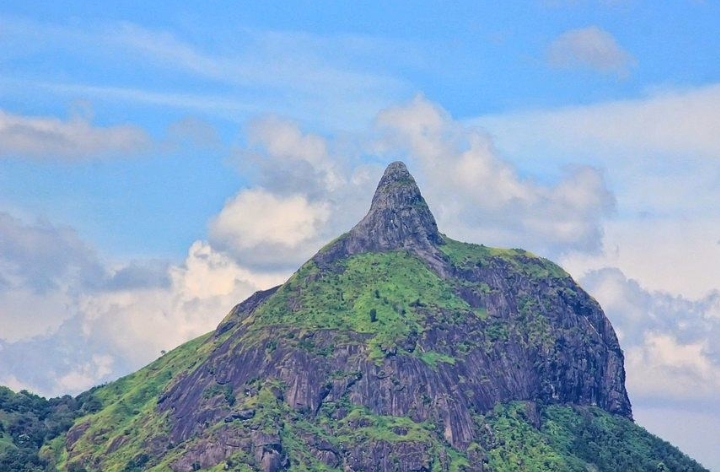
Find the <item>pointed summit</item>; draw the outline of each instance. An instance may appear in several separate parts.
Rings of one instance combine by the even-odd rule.
[[[403,162],[393,162],[387,167],[374,195],[371,207],[368,213],[352,231],[357,238],[364,239],[370,244],[372,250],[388,250],[442,244],[442,238],[438,230],[436,222],[414,179]]]
[[[352,230],[319,255],[322,261],[333,260],[338,257],[367,252],[380,252],[403,249],[412,251],[435,266],[441,257],[437,246],[444,243],[435,220],[414,179],[403,162],[396,161],[390,164],[386,169],[375,192],[369,212]]]

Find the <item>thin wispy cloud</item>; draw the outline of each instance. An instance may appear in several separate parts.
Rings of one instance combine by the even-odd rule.
[[[28,158],[43,160],[55,159],[78,160],[103,158],[109,155],[131,155],[150,146],[150,138],[141,128],[130,125],[120,125],[104,127],[93,125],[87,118],[75,117],[64,120],[53,117],[28,117],[10,113],[0,110],[0,156]]]
[[[326,124],[342,121],[348,124],[348,113],[356,111],[355,124],[365,121],[378,109],[411,92],[412,88],[407,82],[384,71],[382,67],[358,67],[354,65],[382,50],[385,55],[394,50],[394,61],[407,56],[409,61],[415,61],[411,45],[402,42],[350,35],[323,36],[287,31],[264,31],[240,28],[225,33],[223,42],[215,44],[196,44],[161,29],[151,29],[127,22],[118,22],[92,26],[79,24],[64,26],[0,17],[0,23],[9,39],[0,45],[0,54],[12,44],[26,44],[26,48],[41,54],[47,53],[46,42],[51,38],[55,55],[67,56],[69,62],[81,62],[90,66],[55,74],[51,71],[41,76],[4,74],[2,81],[17,94],[32,94],[35,89],[71,98],[91,98],[97,101],[120,101],[153,106],[168,106],[237,119],[269,110],[299,119]],[[144,83],[163,83],[162,87],[122,84],[84,72],[100,67],[116,68],[118,61],[132,66]],[[7,57],[14,59],[16,54],[8,51]]]

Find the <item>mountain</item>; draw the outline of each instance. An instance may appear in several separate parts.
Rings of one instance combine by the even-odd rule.
[[[67,471],[202,470],[410,471],[601,470],[705,470],[680,451],[634,424],[626,390],[623,354],[612,326],[597,303],[557,265],[519,249],[499,249],[458,242],[443,235],[406,166],[398,161],[386,168],[367,215],[351,230],[323,248],[281,286],[256,293],[235,307],[213,332],[177,348],[136,373],[83,394],[102,406],[98,411],[83,413],[66,433],[46,442],[40,454],[47,462]]]

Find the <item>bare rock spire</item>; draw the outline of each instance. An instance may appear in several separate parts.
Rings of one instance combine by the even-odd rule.
[[[443,244],[443,238],[439,231],[435,220],[415,181],[404,163],[398,161],[390,164],[386,169],[375,192],[369,212],[349,233],[342,237],[318,256],[323,260],[333,259],[359,253],[388,251],[402,249],[412,251],[438,269],[440,268],[442,257],[436,246]]]

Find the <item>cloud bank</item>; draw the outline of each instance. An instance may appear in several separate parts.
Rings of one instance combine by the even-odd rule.
[[[690,299],[660,291],[649,291],[614,267],[590,272],[581,281],[588,291],[596,297],[615,327],[626,355],[626,368],[628,372],[628,386],[632,399],[644,401],[672,400],[717,402],[717,393],[720,389],[720,352],[716,340],[720,338],[720,292],[714,291],[699,299]]]

